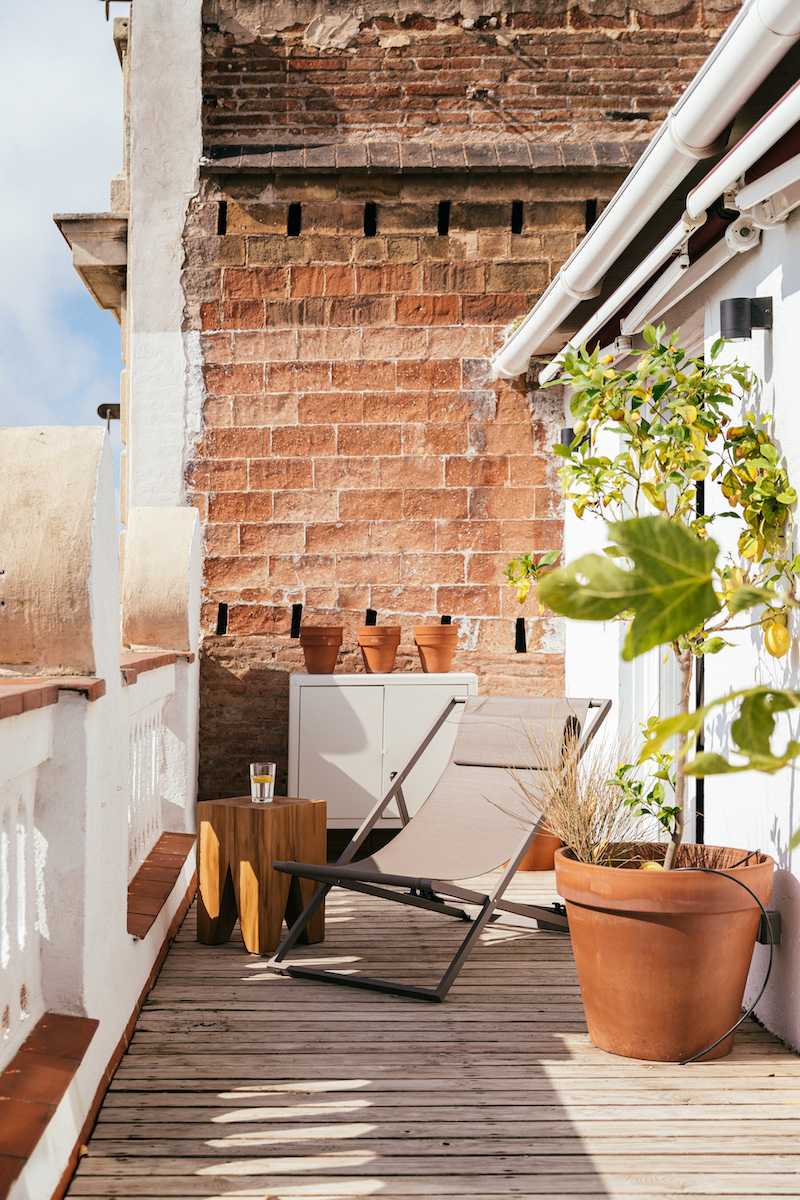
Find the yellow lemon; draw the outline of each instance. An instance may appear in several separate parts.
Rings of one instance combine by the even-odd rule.
[[[765,632],[764,640],[767,651],[772,656],[778,658],[785,656],[791,646],[791,636],[786,625],[777,620],[770,623]]]
[[[664,865],[655,861],[648,861],[640,864],[640,869],[644,871],[664,871]]]

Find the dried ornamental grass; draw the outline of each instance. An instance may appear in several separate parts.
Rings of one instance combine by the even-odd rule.
[[[534,776],[520,770],[512,772],[525,800],[538,812],[544,810],[543,824],[570,849],[578,861],[593,865],[610,866],[635,865],[641,860],[636,845],[652,842],[656,836],[652,819],[637,815],[623,803],[622,792],[614,777],[618,764],[626,759],[625,751],[615,742],[593,746],[581,757],[577,741],[565,743],[560,756],[553,746],[532,741],[537,768]]]

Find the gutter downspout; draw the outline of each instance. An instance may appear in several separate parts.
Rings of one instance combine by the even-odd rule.
[[[530,358],[582,300],[597,295],[610,260],[615,261],[699,160],[712,155],[720,148],[714,143],[742,106],[800,36],[800,3],[796,0],[753,0],[737,17],[688,88],[610,204],[551,283],[535,307],[492,360],[493,377],[514,378],[526,370]]]

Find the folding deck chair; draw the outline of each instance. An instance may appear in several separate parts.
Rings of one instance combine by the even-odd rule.
[[[588,699],[537,699],[502,697],[453,697],[381,800],[372,809],[336,863],[327,866],[275,861],[275,870],[319,882],[318,889],[269,962],[270,970],[300,978],[326,981],[429,1001],[443,1001],[485,925],[503,911],[535,919],[541,928],[567,933],[567,918],[562,906],[521,905],[503,899],[504,893],[537,831],[543,814],[524,798],[518,781],[523,774],[529,794],[542,774],[541,747],[566,745],[569,739],[577,740],[577,752],[582,755],[610,710],[611,701]],[[436,987],[418,987],[365,976],[311,968],[283,961],[301,936],[308,921],[334,886],[469,921],[471,926]],[[409,818],[402,785],[430,743],[457,707],[464,706],[450,760],[425,803]],[[402,827],[388,844],[369,857],[353,862],[355,855],[392,800],[396,802]],[[455,881],[471,880],[503,867],[502,875],[487,895],[465,887]],[[478,914],[472,918],[452,901],[478,906]]]

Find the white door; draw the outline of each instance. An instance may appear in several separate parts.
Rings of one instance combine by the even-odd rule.
[[[389,684],[386,688],[384,711],[384,764],[383,793],[388,789],[395,774],[403,768],[449,700],[455,695],[466,697],[469,693],[468,685],[393,685]],[[413,813],[427,798],[441,774],[451,753],[462,708],[457,706],[413,769],[403,787],[403,792],[409,811]],[[387,810],[387,816],[398,816],[396,808],[392,803]]]
[[[384,688],[379,685],[339,688],[328,686],[307,686],[300,689],[298,791],[299,797],[326,800],[328,820],[357,827],[382,792],[382,756]]]

